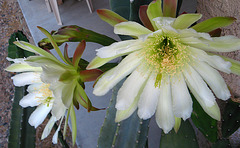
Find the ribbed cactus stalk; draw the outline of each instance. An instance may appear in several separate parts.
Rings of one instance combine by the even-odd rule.
[[[116,97],[117,93],[123,82],[121,82],[114,88],[113,93],[113,95],[109,105],[103,125],[101,129],[100,135],[98,141],[98,147],[101,148],[108,148],[112,147],[119,148],[141,148],[145,147],[147,139],[148,131],[149,120],[142,120],[137,116],[137,112],[136,112],[129,118],[119,123],[114,123],[116,111],[115,107],[116,101]]]
[[[26,90],[26,87],[15,87],[14,101],[13,102],[11,120],[10,126],[10,130],[8,146],[9,148],[12,147],[16,148],[19,147],[35,147],[35,134],[36,132],[34,128],[28,124],[28,119],[31,113],[33,112],[34,108],[25,108],[23,109],[19,104],[20,99],[22,99],[25,94]],[[29,42],[28,41],[28,40],[24,34],[20,31],[17,32],[12,34],[10,40],[9,38],[8,57],[13,58],[21,58],[26,57],[32,55],[32,53],[25,51],[21,49],[12,43],[17,39],[25,41]]]

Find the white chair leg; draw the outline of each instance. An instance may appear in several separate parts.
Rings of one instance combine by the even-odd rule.
[[[86,0],[90,13],[94,12],[93,11],[93,7],[92,0]]]
[[[48,12],[52,12],[52,10],[50,6],[49,0],[45,0],[46,6],[47,6]]]
[[[50,0],[50,4],[52,9],[57,21],[58,25],[62,25],[62,23],[59,11],[57,3],[57,0]]]

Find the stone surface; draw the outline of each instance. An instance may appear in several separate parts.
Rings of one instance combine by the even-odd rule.
[[[232,35],[236,36],[240,38],[240,1],[238,0],[198,0],[198,3],[197,12],[203,14],[203,18],[200,20],[202,21],[212,17],[221,16],[228,16],[235,17],[237,20],[231,25],[227,27],[222,28],[222,35]],[[240,76],[239,76],[232,74],[229,75],[224,73],[221,73],[232,92],[232,97],[235,101],[240,102]],[[232,146],[236,147],[240,146],[240,129],[234,133],[230,138],[230,143],[231,141]],[[220,54],[234,59],[240,61],[240,52],[239,50],[234,52],[228,53],[222,53]]]

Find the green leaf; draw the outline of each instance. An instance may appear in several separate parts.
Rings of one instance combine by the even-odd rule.
[[[181,126],[178,132],[179,133],[175,133],[174,129],[167,134],[165,134],[162,132],[160,143],[160,148],[193,148],[197,148],[198,146],[198,145],[194,130],[192,126],[188,120],[184,122],[181,122]]]
[[[177,6],[178,0],[163,0],[163,16],[166,17],[171,17],[175,18],[176,16]]]
[[[226,107],[225,107],[223,116],[222,125],[222,136],[226,138],[227,138],[231,135],[238,129],[239,129],[240,125],[240,115],[239,117],[240,109],[240,104],[236,102],[234,102],[231,100],[230,99],[227,103]]]
[[[217,140],[218,133],[217,125],[217,121],[209,116],[202,108],[192,94],[193,106],[193,111],[191,117],[191,118],[194,124],[203,134],[209,141],[214,142]]]
[[[200,19],[202,16],[201,14],[183,14],[179,16],[178,16],[174,22],[173,23],[172,27],[174,27],[176,29],[185,29],[187,28]]]
[[[106,117],[104,121],[103,125],[101,129],[98,141],[98,147],[101,148],[107,148],[111,147],[120,148],[132,148],[134,147],[141,148],[145,147],[147,140],[148,127],[149,123],[150,120],[142,120],[138,118],[137,113],[137,112],[133,113],[133,115],[127,119],[119,123],[115,123],[114,121],[116,113],[116,109],[115,108],[117,92],[124,82],[122,81],[114,87],[113,91],[113,95],[106,113]]]
[[[127,20],[116,13],[110,10],[106,9],[98,9],[97,12],[98,16],[104,21],[113,26],[119,23],[129,21]]]
[[[92,42],[100,44],[104,46],[107,46],[117,41],[109,37],[84,28],[75,25],[71,25],[69,26],[65,26],[60,28],[52,34],[52,36],[54,40],[57,44],[59,46],[66,42],[80,42],[83,40],[85,40],[87,42]],[[47,38],[45,38],[38,42],[38,46],[44,49],[46,48],[48,49],[52,49],[53,47],[51,44],[50,40]]]
[[[237,18],[231,17],[214,17],[209,19],[208,19],[204,21],[193,26],[192,29],[196,30],[198,32],[209,32],[214,30],[218,28],[224,27],[232,24],[236,19]]]
[[[77,133],[77,128],[76,117],[74,109],[73,104],[72,104],[69,109],[70,109],[70,113],[72,128],[72,139],[73,147],[75,145]]]
[[[157,28],[154,21],[152,20],[157,17],[161,17],[163,16],[162,7],[161,9],[162,5],[162,4],[161,0],[157,0],[156,2],[151,2],[148,7],[147,12],[148,17],[154,29],[157,30]]]

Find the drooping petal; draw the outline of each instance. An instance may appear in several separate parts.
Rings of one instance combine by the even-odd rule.
[[[226,84],[224,80],[217,70],[214,69],[207,64],[203,62],[195,62],[197,63],[192,65],[194,68],[199,73],[209,86],[215,94],[219,99],[225,100],[229,99],[231,95]]]
[[[41,104],[41,100],[40,97],[41,99],[43,95],[40,93],[30,93],[28,94],[22,98],[19,102],[19,105],[23,107],[23,108],[27,107],[31,106],[29,107],[39,106],[37,105]]]
[[[221,117],[219,106],[218,108],[218,106],[216,102],[217,101],[214,101],[214,105],[213,105],[209,107],[210,106],[206,105],[204,101],[200,95],[199,92],[198,92],[194,89],[191,87],[189,87],[189,88],[191,92],[194,96],[198,102],[202,107],[205,112],[214,119],[218,120],[219,122]]]
[[[138,115],[140,118],[145,120],[150,118],[155,113],[158,102],[159,94],[160,96],[160,89],[153,84],[155,84],[156,76],[157,75],[152,74],[149,78],[144,89],[143,90],[142,95],[141,93],[140,99],[138,103]]]
[[[128,109],[124,110],[117,110],[115,120],[115,122],[119,122],[125,119],[126,119],[131,116],[133,112],[137,109],[137,105],[140,97],[139,93],[136,98],[135,96],[133,103],[130,105]]]
[[[23,86],[35,83],[37,83],[41,82],[40,78],[40,74],[42,73],[38,72],[27,72],[19,74],[18,74],[10,78],[13,79],[13,84],[16,86]]]
[[[172,27],[176,29],[185,29],[189,27],[194,23],[199,20],[202,16],[201,14],[183,14],[179,16],[178,16],[174,22],[173,21]]]
[[[60,130],[63,119],[63,117],[62,117],[58,127],[56,131],[53,136],[52,140],[53,144],[57,144],[58,138],[58,134]]]
[[[94,88],[93,93],[98,96],[104,95],[105,94],[111,89],[121,80],[129,74],[139,65],[142,58],[143,57],[138,55],[141,53],[137,52],[133,52],[135,53],[132,53],[123,59],[119,65],[108,71],[99,79]]]
[[[201,99],[202,99],[206,106],[210,107],[214,105],[215,99],[215,98],[213,94],[204,81],[198,73],[189,65],[183,72],[184,76],[185,76],[188,87],[196,91],[199,95]]]
[[[174,126],[175,122],[175,118],[173,112],[172,104],[171,91],[171,87],[170,82],[168,76],[166,76],[162,78],[160,89],[160,94],[159,98],[156,112],[155,117],[156,115],[156,121],[159,127],[163,129],[164,133],[168,133]]]
[[[41,138],[41,140],[45,139],[50,133],[56,121],[57,121],[55,117],[53,116],[52,116],[46,125],[43,131]]]
[[[38,106],[35,110],[30,116],[28,121],[30,125],[35,127],[36,128],[42,123],[50,111],[52,107],[47,105],[48,104],[42,104]]]
[[[62,91],[62,101],[64,105],[68,108],[69,108],[70,104],[71,106],[73,96],[74,90],[76,86],[76,82],[77,84],[76,80],[71,81],[73,82],[66,84],[62,84],[64,85]]]
[[[117,110],[125,110],[131,105],[134,100],[134,99],[138,94],[142,86],[145,83],[149,76],[149,72],[145,71],[141,64],[137,69],[133,71],[131,75],[127,78],[120,89],[119,89],[117,97],[117,101],[116,106],[115,106]]]
[[[101,48],[96,50],[97,52],[97,56],[101,57],[99,58],[103,58],[118,57],[124,55],[131,52],[142,48],[142,43],[141,45],[142,41],[140,40],[128,40],[124,41],[118,42],[112,44],[109,46],[105,46]]]
[[[152,31],[139,24],[135,22],[127,21],[129,22],[123,22],[118,24],[114,26],[114,32],[115,34],[128,35],[137,37],[142,35],[152,33]]]
[[[222,59],[222,58],[216,55],[212,55],[212,56],[207,54],[206,52],[195,48],[190,48],[190,52],[191,51],[193,56],[197,59],[201,61],[207,62],[210,65],[216,69],[229,74],[231,73],[231,63]]]
[[[173,76],[171,78],[172,81],[171,82],[172,98],[173,102],[173,111],[175,116],[179,118],[183,118],[183,120],[185,120],[191,116],[192,110],[192,99],[190,95],[186,84],[184,78],[182,74],[180,73],[179,75]]]
[[[56,117],[56,120],[59,120],[63,115],[64,117],[67,108],[66,108],[61,99],[62,98],[55,98],[54,102],[53,103],[51,114]]]

